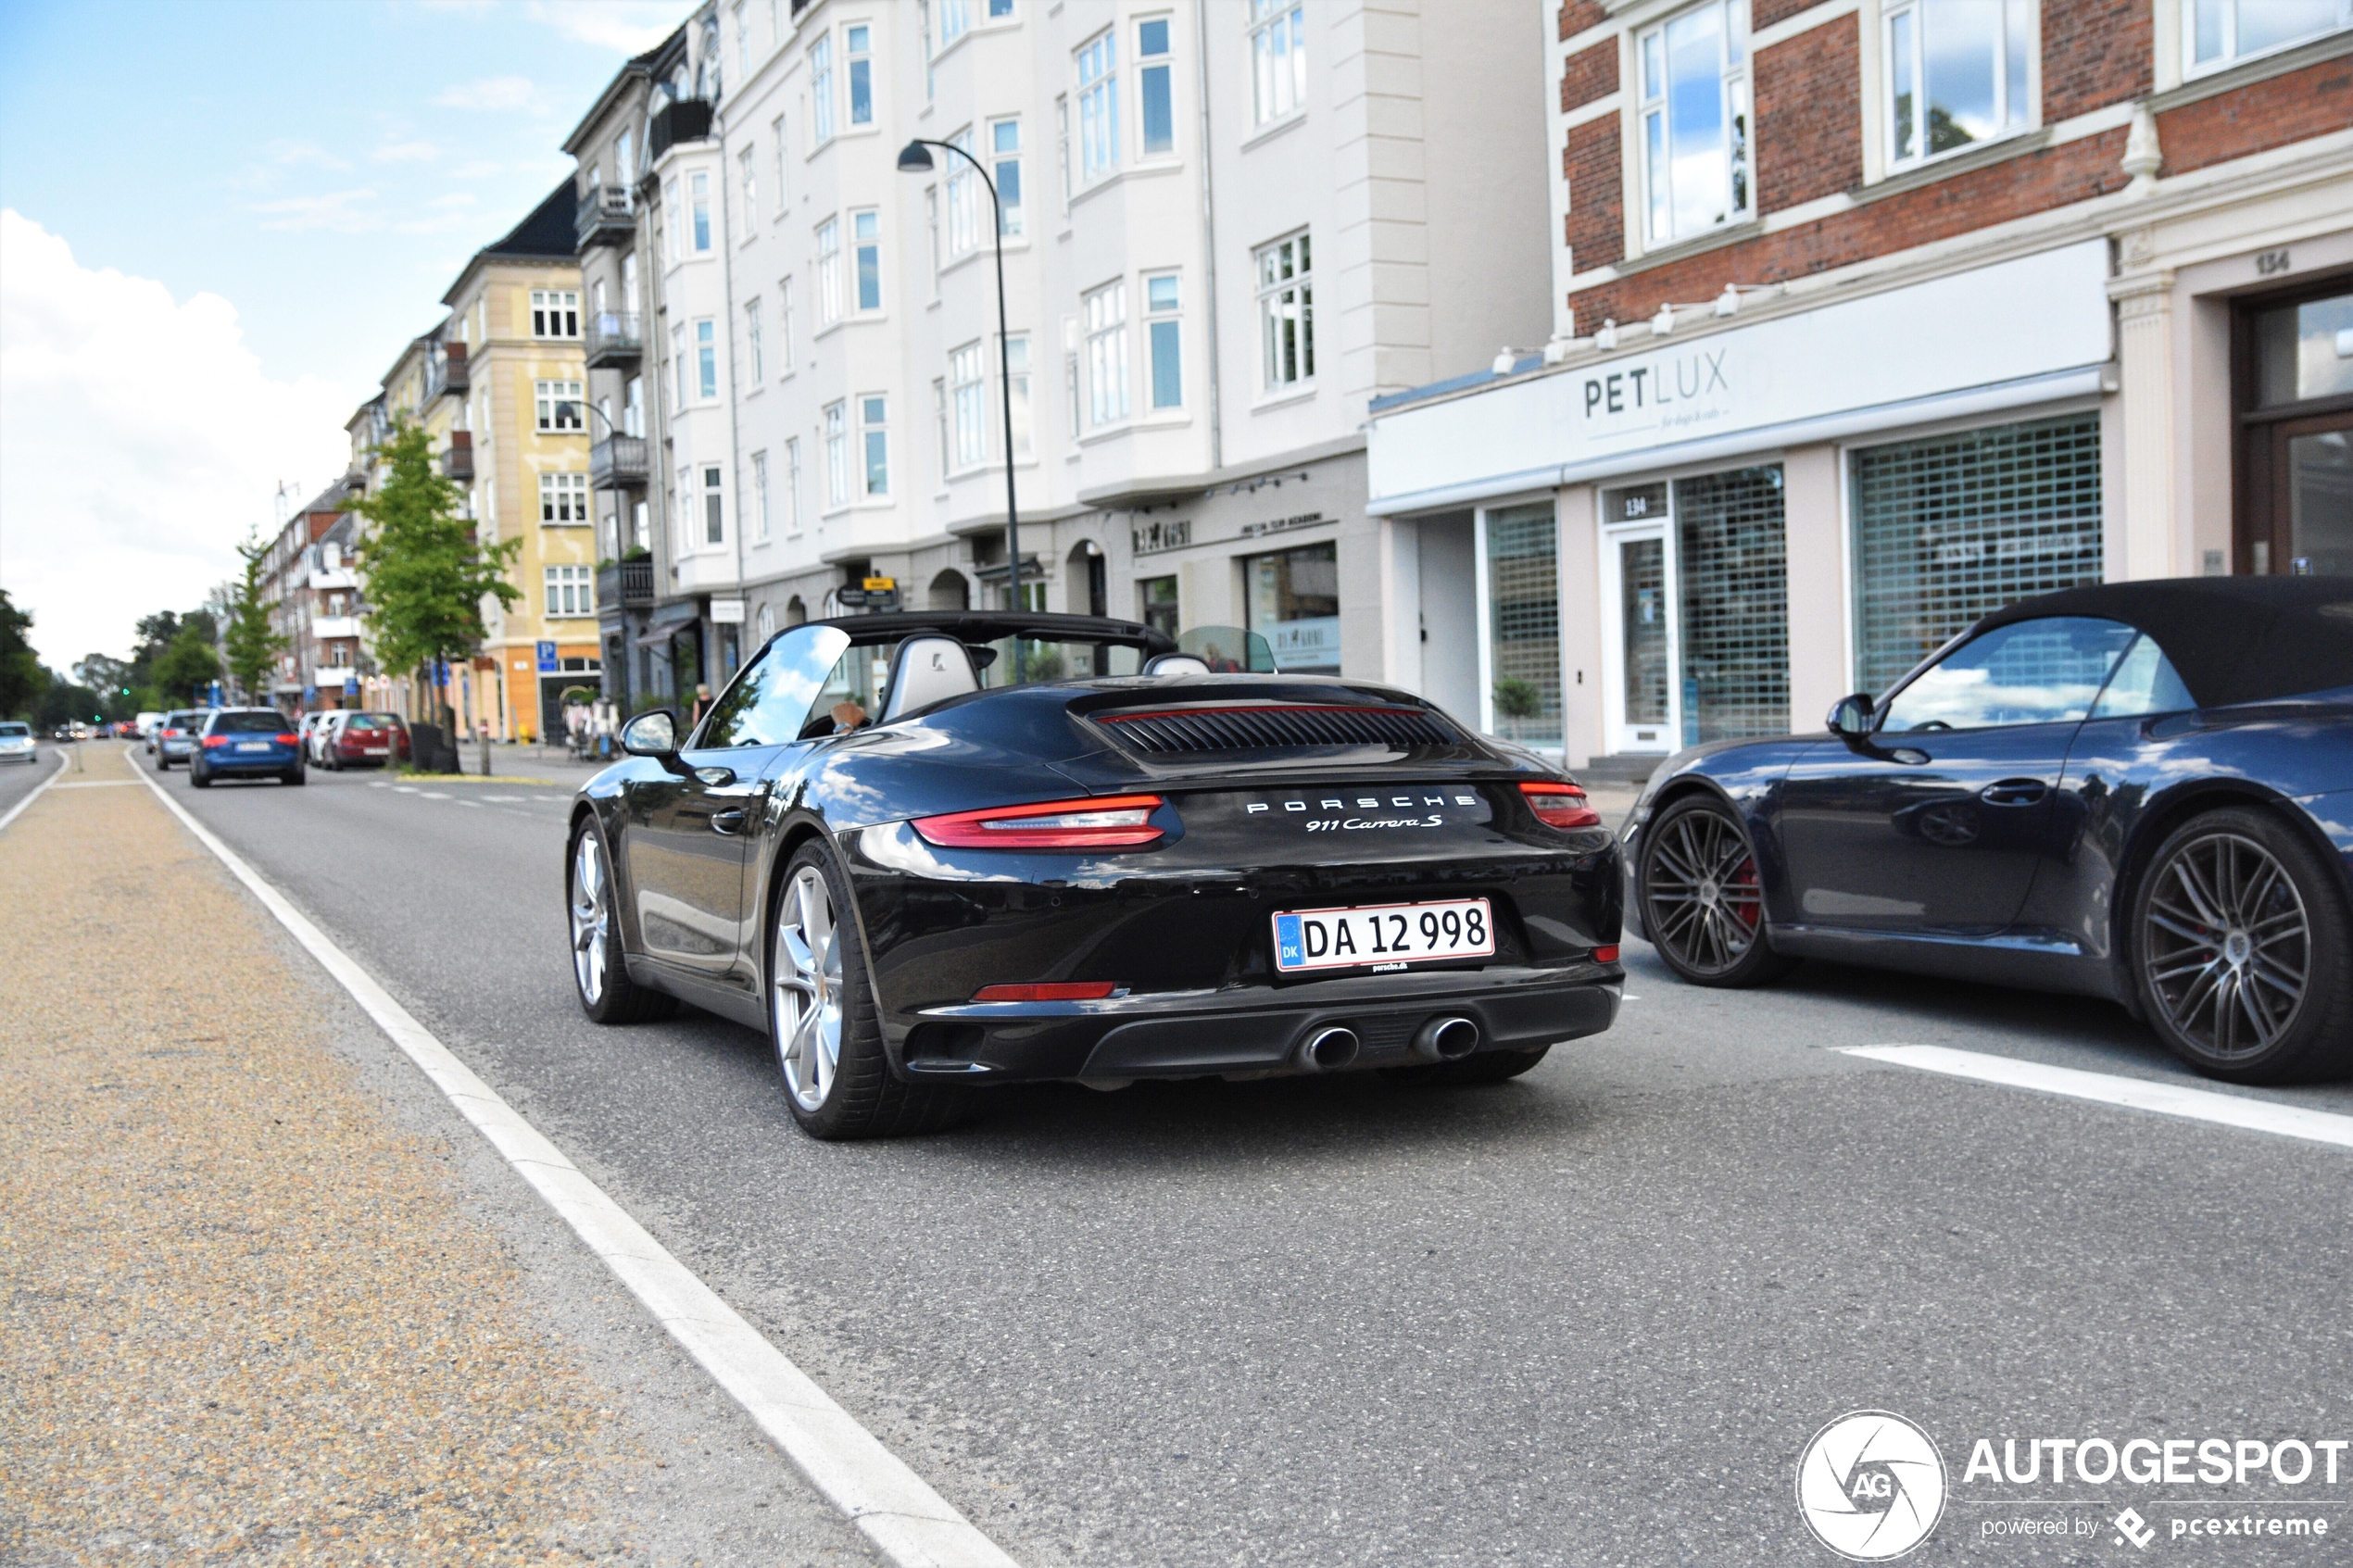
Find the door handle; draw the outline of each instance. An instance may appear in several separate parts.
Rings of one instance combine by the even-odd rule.
[[[743,826],[747,819],[747,811],[739,808],[716,812],[709,819],[712,831],[724,834],[732,834]]]
[[[2042,781],[2028,779],[2003,780],[1987,786],[1980,792],[1980,797],[1987,804],[1996,806],[2028,806],[2040,803],[2048,793],[2048,786]]]

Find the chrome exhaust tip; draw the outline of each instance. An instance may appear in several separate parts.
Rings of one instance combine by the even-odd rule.
[[[1417,1057],[1428,1061],[1447,1061],[1460,1060],[1475,1051],[1480,1040],[1479,1027],[1472,1019],[1457,1015],[1449,1015],[1429,1020],[1415,1036],[1411,1048]]]
[[[1298,1049],[1297,1060],[1300,1066],[1309,1072],[1336,1070],[1347,1067],[1356,1060],[1359,1050],[1359,1040],[1353,1030],[1341,1026],[1327,1026],[1312,1033]]]

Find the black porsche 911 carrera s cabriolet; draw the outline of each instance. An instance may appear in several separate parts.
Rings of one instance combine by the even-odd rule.
[[[1157,630],[1118,621],[1043,613],[874,613],[781,632],[741,670],[689,735],[667,710],[638,715],[623,733],[627,757],[582,788],[573,809],[565,884],[579,1000],[598,1022],[643,1020],[683,999],[768,1032],[794,1117],[822,1138],[876,1135],[940,1126],[975,1085],[1049,1079],[1113,1086],[1139,1078],[1388,1070],[1410,1082],[1495,1082],[1529,1070],[1553,1043],[1607,1029],[1618,1006],[1622,884],[1615,840],[1579,787],[1532,757],[1482,739],[1415,696],[1357,680],[1214,671]]]
[[[2145,1019],[2177,1054],[2201,1072],[2243,1082],[2284,1082],[2353,1072],[2353,578],[2295,577],[2165,580],[2078,588],[2024,600],[1981,620],[1878,697],[1860,693],[1835,705],[1826,734],[1712,742],[1677,755],[1655,771],[1622,830],[1632,923],[1682,979],[1719,987],[1763,984],[1807,956],[2112,998]]]

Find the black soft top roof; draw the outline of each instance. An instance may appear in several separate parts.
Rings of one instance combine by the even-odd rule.
[[[2079,587],[2022,600],[1982,619],[1973,630],[1980,632],[2026,620],[2055,616],[2101,617],[2130,624],[2156,641],[2201,708],[2259,701],[2353,685],[2353,576],[2261,576],[2152,580]]]
[[[861,643],[893,642],[926,632],[943,633],[973,645],[1017,636],[1041,641],[1132,644],[1153,655],[1176,651],[1176,643],[1165,633],[1146,625],[1109,618],[1040,612],[992,611],[903,611],[839,616],[811,623],[837,626]]]

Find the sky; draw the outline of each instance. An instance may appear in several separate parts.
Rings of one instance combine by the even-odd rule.
[[[0,586],[36,619],[31,638],[45,664],[61,671],[93,651],[127,657],[140,616],[191,608],[240,568],[235,545],[276,527],[281,486],[291,506],[326,488],[348,460],[345,422],[413,337],[440,320],[439,300],[469,257],[524,218],[573,169],[560,145],[629,56],[659,42],[694,9],[687,0],[0,0]]]

